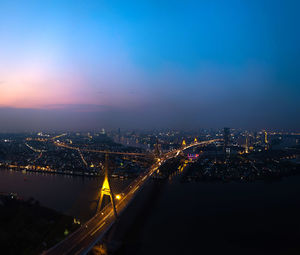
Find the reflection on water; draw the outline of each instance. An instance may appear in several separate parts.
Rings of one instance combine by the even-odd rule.
[[[61,212],[72,215],[82,220],[86,220],[94,214],[96,206],[96,200],[99,194],[99,190],[102,184],[103,179],[102,177],[96,178],[92,178],[76,176],[64,175],[33,173],[28,172],[24,173],[16,171],[4,170],[0,170],[0,192],[13,192],[18,193],[18,195],[26,199],[32,197],[37,200],[43,205]],[[111,179],[111,186],[115,193],[119,193],[129,184],[130,180],[125,180]]]

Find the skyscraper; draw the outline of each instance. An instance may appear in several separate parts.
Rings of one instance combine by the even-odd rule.
[[[268,148],[268,138],[267,131],[264,131],[264,136],[265,150],[269,149]]]
[[[249,152],[248,147],[248,135],[247,133],[245,140],[245,153],[248,153]]]
[[[223,133],[224,137],[224,148],[228,147],[230,144],[230,128],[226,127],[224,129],[224,135]]]

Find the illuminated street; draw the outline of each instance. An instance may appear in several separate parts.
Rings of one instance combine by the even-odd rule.
[[[103,238],[106,232],[109,230],[116,220],[113,210],[109,204],[105,208],[98,213],[91,219],[75,232],[71,234],[68,238],[46,252],[44,254],[85,254],[93,248],[93,246]],[[193,146],[198,146],[207,144],[215,142],[217,140],[211,140],[209,141],[199,142],[186,146],[179,150],[175,150],[167,153],[161,157],[161,159],[150,168],[148,172],[134,180],[132,184],[122,193],[126,194],[120,199],[121,200],[117,199],[116,206],[117,214],[120,215],[132,201],[136,194],[143,186],[147,181],[149,177],[153,174],[164,161],[172,158],[178,156],[179,152],[189,148]]]

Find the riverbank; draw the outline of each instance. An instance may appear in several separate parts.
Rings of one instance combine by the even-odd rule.
[[[94,177],[96,178],[100,176],[103,176],[103,173],[94,171],[93,172],[87,171],[82,171],[78,172],[74,171],[62,171],[56,170],[49,168],[43,168],[43,169],[31,167],[30,168],[26,166],[22,166],[7,164],[0,163],[0,170],[18,171],[20,172],[27,173],[25,172],[32,173],[51,174],[63,175],[72,176],[79,176]]]
[[[41,205],[52,209],[66,215],[74,216],[82,222],[84,222],[94,215],[99,194],[103,179],[103,177],[95,178],[76,176],[59,175],[43,173],[38,173],[15,171],[1,169],[0,172],[0,183],[1,191],[9,193],[13,192],[18,194],[25,199],[32,197],[39,201]],[[121,193],[124,188],[126,188],[130,181],[129,179],[124,180],[116,179],[111,179],[111,183],[113,190],[117,193]]]

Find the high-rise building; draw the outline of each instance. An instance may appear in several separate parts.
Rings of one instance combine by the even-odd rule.
[[[247,133],[245,140],[245,153],[248,153],[249,152],[248,147],[248,135]]]
[[[267,131],[264,131],[264,140],[266,146],[268,143]]]
[[[224,135],[223,133],[224,137],[224,148],[228,147],[229,145],[230,147],[230,128],[226,127],[224,129]]]
[[[257,132],[255,130],[254,135],[254,143],[256,146],[257,142],[257,137],[258,139],[257,134]]]
[[[120,143],[121,139],[121,130],[122,129],[118,128],[118,140]]]
[[[264,136],[265,150],[267,150],[269,146],[268,143],[268,138],[267,131],[264,131]]]

